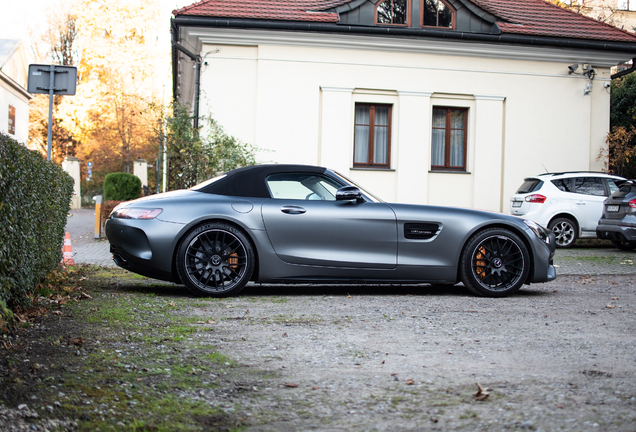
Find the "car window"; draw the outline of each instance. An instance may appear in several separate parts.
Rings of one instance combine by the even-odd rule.
[[[519,188],[516,193],[519,194],[524,193],[528,193],[533,192],[540,189],[543,184],[543,181],[536,179],[525,179],[524,182]]]
[[[572,180],[571,178],[569,179],[565,179],[551,180],[555,187],[564,192],[573,192],[572,185]]]
[[[274,199],[320,200],[335,201],[336,192],[341,186],[333,180],[325,176],[313,174],[301,173],[283,173],[270,175],[265,179],[271,195]]]
[[[617,183],[621,184],[624,183],[624,180],[612,179],[608,179],[608,181],[609,191],[610,195],[619,190],[619,186]]]
[[[589,195],[600,196],[605,196],[605,192],[601,178],[593,177],[580,177],[575,179],[575,189],[576,193]]]

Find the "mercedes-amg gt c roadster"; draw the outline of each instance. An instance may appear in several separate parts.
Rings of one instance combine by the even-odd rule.
[[[515,293],[524,284],[554,280],[557,276],[552,261],[555,249],[555,235],[532,221],[504,214],[468,209],[422,205],[392,204],[380,200],[337,172],[322,167],[293,165],[261,165],[236,169],[188,189],[153,195],[117,205],[106,222],[106,232],[115,263],[122,268],[150,277],[184,284],[195,294],[205,296],[224,296],[236,294],[250,281],[268,283],[409,283],[455,284],[460,282],[475,295],[502,297]]]

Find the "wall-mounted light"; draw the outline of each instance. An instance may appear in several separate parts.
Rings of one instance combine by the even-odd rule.
[[[584,90],[584,95],[590,95],[591,91],[592,93],[593,86],[592,82],[588,82],[590,83],[586,83]]]

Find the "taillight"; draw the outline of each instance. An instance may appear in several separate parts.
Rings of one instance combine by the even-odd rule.
[[[547,197],[540,194],[534,194],[527,196],[525,199],[526,202],[533,203],[543,203],[546,201]]]
[[[633,200],[630,200],[628,204],[629,204],[630,207],[635,208],[636,208],[636,199],[631,199]]]

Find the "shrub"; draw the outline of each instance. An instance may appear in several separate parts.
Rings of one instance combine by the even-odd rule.
[[[131,174],[119,172],[121,173],[111,173],[106,176],[104,182],[104,200],[126,201],[139,198],[141,193],[141,180],[137,177]]]
[[[104,202],[101,207],[100,219],[102,227],[101,231],[105,237],[105,231],[104,226],[110,214],[114,209],[117,205],[121,203],[121,201],[108,200]]]
[[[41,154],[29,150],[4,134],[0,133],[0,315],[7,315],[2,312],[6,306],[26,305],[29,297],[39,280],[58,267],[62,257],[62,247],[70,201],[73,191],[73,179],[58,166],[45,160]]]

